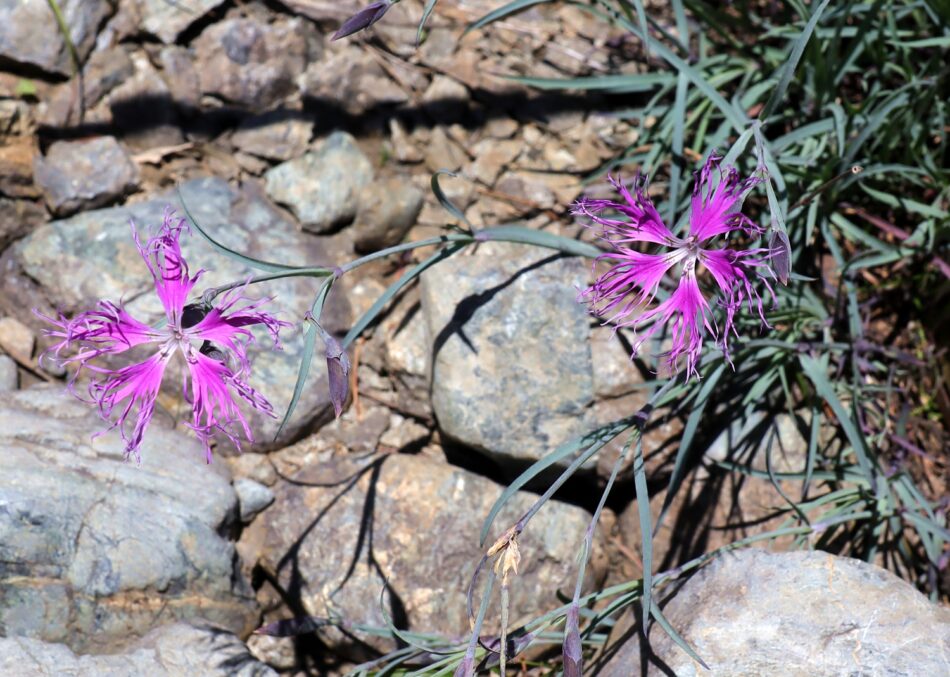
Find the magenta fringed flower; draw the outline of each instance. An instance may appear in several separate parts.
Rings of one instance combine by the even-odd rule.
[[[235,288],[222,295],[215,306],[201,301],[187,303],[190,293],[204,270],[191,275],[178,243],[186,222],[167,211],[159,234],[143,245],[133,223],[132,232],[135,243],[150,272],[166,315],[164,322],[151,327],[134,318],[119,305],[101,300],[96,309],[80,313],[72,319],[54,319],[36,313],[56,328],[47,330],[45,334],[60,340],[47,351],[58,356],[69,348],[77,351],[62,362],[79,366],[70,383],[70,388],[84,366],[94,374],[88,390],[102,417],[113,424],[108,429],[118,428],[126,445],[126,456],[134,455],[140,462],[139,449],[153,412],[166,368],[177,353],[183,356],[187,369],[182,390],[193,408],[190,426],[205,446],[207,462],[211,461],[210,443],[215,433],[221,432],[239,449],[241,435],[253,442],[251,430],[237,403],[242,402],[267,415],[274,416],[272,405],[245,382],[250,370],[246,347],[254,339],[248,328],[260,324],[270,335],[279,349],[278,329],[289,324],[259,310],[269,299],[251,300],[244,294],[246,285]],[[156,352],[144,360],[116,370],[90,363],[100,356],[123,353],[135,346],[153,346]]]
[[[728,341],[730,334],[735,334],[735,315],[745,303],[767,326],[761,297],[755,286],[758,282],[775,298],[768,278],[774,279],[768,248],[712,248],[716,239],[738,230],[750,236],[760,236],[763,230],[740,212],[744,198],[759,179],[752,177],[742,180],[734,168],[719,168],[719,157],[710,156],[702,170],[697,172],[693,192],[688,236],[675,236],[664,223],[645,191],[647,182],[638,176],[633,185],[633,195],[620,180],[609,179],[626,204],[608,200],[583,198],[574,205],[573,214],[589,217],[599,228],[599,237],[608,243],[611,249],[597,258],[616,263],[581,294],[593,313],[618,327],[630,327],[637,333],[632,352],[636,355],[644,343],[665,326],[669,329],[670,349],[661,355],[674,373],[684,366],[688,375],[698,375],[697,367],[705,337],[711,334],[729,360]],[[705,268],[719,292],[719,305],[725,310],[721,330],[700,285],[700,276]],[[672,271],[679,277],[676,287],[665,300],[650,308],[665,276]],[[657,244],[667,249],[659,253],[645,253],[632,248],[637,243]],[[603,215],[615,211],[616,217]]]

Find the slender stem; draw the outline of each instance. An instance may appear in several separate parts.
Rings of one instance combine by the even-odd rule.
[[[310,277],[328,277],[334,274],[334,270],[321,267],[308,267],[298,269],[278,272],[252,277],[252,278],[223,285],[206,290],[202,297],[203,302],[209,303],[221,294],[238,287],[288,277],[295,277],[299,276]]]
[[[381,250],[354,260],[340,267],[341,273],[346,273],[360,266],[375,260],[397,253],[410,250],[421,247],[456,242],[471,243],[475,242],[475,238],[467,234],[448,234],[411,242],[405,243]]]

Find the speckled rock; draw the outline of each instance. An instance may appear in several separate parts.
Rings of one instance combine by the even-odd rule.
[[[34,177],[44,194],[47,204],[52,212],[58,215],[67,215],[82,209],[97,207],[119,198],[136,187],[139,179],[138,169],[129,155],[114,137],[104,136],[85,141],[62,141],[53,143],[49,148],[45,157],[37,157],[34,164]]]
[[[249,654],[246,646],[233,634],[214,627],[195,627],[179,623],[156,628],[124,653],[109,655],[76,655],[66,646],[23,637],[0,638],[0,672],[7,677],[118,677],[138,676],[167,677],[276,677],[276,673]]]
[[[910,585],[884,570],[861,561],[818,552],[770,553],[759,550],[742,550],[716,559],[687,582],[664,607],[664,616],[711,668],[707,672],[684,653],[655,623],[650,632],[650,648],[656,659],[648,662],[636,632],[626,639],[603,669],[596,673],[600,677],[627,677],[631,674],[726,677],[754,677],[779,674],[791,677],[838,677],[842,675],[872,675],[884,677],[919,677],[950,674],[950,610],[933,604]]]
[[[98,299],[125,300],[129,311],[142,318],[157,319],[162,312],[148,272],[135,247],[128,223],[132,218],[144,234],[159,224],[166,206],[180,204],[174,191],[125,207],[87,212],[43,226],[15,246],[14,253],[26,274],[36,281],[54,306],[67,314],[91,307]],[[328,264],[332,258],[315,238],[308,237],[281,217],[265,199],[250,188],[238,193],[219,178],[195,179],[181,185],[182,194],[194,218],[225,245],[255,257],[293,264]],[[277,412],[283,412],[290,400],[303,346],[302,334],[297,327],[282,331],[284,351],[270,350],[266,338],[251,351],[252,367],[251,384],[268,398]],[[183,252],[193,269],[207,268],[196,297],[206,288],[248,278],[252,270],[216,252],[196,233],[182,238]],[[314,360],[309,382],[290,424],[276,445],[303,433],[312,425],[330,415],[324,360]],[[300,322],[311,305],[315,286],[304,278],[290,278],[271,282],[250,291],[254,296],[275,296],[269,308],[285,321]],[[249,411],[250,420],[258,448],[270,448],[280,420]],[[349,308],[343,295],[333,295],[323,315],[329,331],[341,331],[349,322]],[[168,379],[165,404],[174,412],[183,406],[175,379]]]
[[[241,522],[249,522],[258,514],[274,502],[274,492],[266,486],[256,481],[246,478],[239,478],[234,481],[234,488],[239,500]]]
[[[35,67],[50,73],[64,76],[72,73],[73,65],[67,46],[47,0],[18,0],[0,4],[0,58]],[[109,0],[60,0],[59,7],[66,25],[70,27],[71,38],[82,60],[86,59],[94,44],[98,27],[111,12]]]
[[[268,159],[285,161],[303,154],[306,150],[312,134],[313,122],[306,119],[301,111],[279,109],[260,115],[249,117],[243,120],[231,138],[232,145],[245,152]]]
[[[161,41],[167,44],[175,42],[179,35],[214,8],[222,4],[225,0],[190,0],[186,3],[172,2],[165,0],[134,0],[138,7],[141,28],[146,32],[158,37]]]
[[[266,188],[269,196],[275,201],[288,206],[302,224],[304,228],[315,233],[324,233],[352,221],[356,215],[361,189],[372,181],[373,169],[368,159],[359,148],[351,135],[343,132],[335,132],[323,141],[317,149],[302,156],[274,167],[265,174]]]
[[[417,455],[398,454],[359,458],[353,453],[325,458],[321,464],[308,464],[288,480],[275,484],[276,503],[252,524],[241,539],[260,543],[260,564],[271,573],[285,594],[309,614],[320,616],[337,615],[351,622],[386,627],[379,603],[382,589],[390,589],[382,598],[387,612],[416,630],[463,636],[469,628],[464,594],[482,551],[477,544],[481,522],[503,488],[467,471]],[[554,591],[571,589],[576,576],[576,556],[591,516],[579,508],[551,501],[536,516],[518,540],[522,557],[518,578],[511,587],[511,617],[517,618],[559,605]],[[516,495],[498,517],[493,538],[516,521],[537,497],[523,493]],[[605,572],[604,537],[598,529],[590,577],[600,580]],[[319,633],[331,646],[352,647],[352,640],[331,629]],[[365,636],[365,640],[380,648],[393,646],[387,640]],[[497,627],[497,615],[486,622],[487,628]],[[273,589],[262,590],[265,607]],[[287,616],[287,610],[276,609],[273,618]]]
[[[26,234],[45,221],[46,213],[41,204],[27,200],[17,200],[0,197],[0,252],[4,251],[10,243]]]
[[[361,192],[357,214],[354,226],[354,246],[358,252],[368,253],[398,244],[415,224],[423,205],[425,193],[405,177],[390,177],[390,178],[365,186]]]
[[[7,392],[18,389],[18,374],[16,362],[7,355],[0,354],[0,392]]]
[[[75,400],[60,387],[37,387],[7,395],[0,404],[0,463],[4,480],[0,489],[0,626],[7,637],[21,635],[52,642],[65,642],[76,652],[116,652],[159,623],[200,617],[237,633],[248,633],[255,625],[257,610],[252,591],[238,573],[234,546],[224,537],[237,522],[237,500],[224,464],[206,465],[200,442],[168,428],[158,413],[142,446],[142,466],[124,461],[123,444],[115,432],[94,437],[104,426],[93,408]]]
[[[279,19],[272,23],[264,23],[252,18],[231,18],[211,25],[195,40],[194,47],[197,59],[202,65],[198,72],[203,93],[217,97],[226,102],[238,104],[257,110],[269,108],[297,89],[296,81],[311,60],[319,54],[319,37],[313,24],[301,18]]]
[[[536,248],[487,242],[475,256],[456,256],[422,274],[422,309],[432,350],[432,404],[442,431],[457,441],[489,453],[501,462],[536,460],[559,444],[585,430],[584,413],[594,396],[588,320],[584,307],[576,302],[577,289],[586,282],[587,268],[579,259],[561,258]]]

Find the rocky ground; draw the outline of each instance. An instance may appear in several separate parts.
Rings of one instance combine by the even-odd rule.
[[[404,0],[364,37],[331,43],[327,37],[358,5],[302,0],[260,1],[60,0],[83,70],[79,78],[46,0],[29,0],[0,8],[0,460],[0,635],[0,673],[12,674],[212,674],[335,673],[393,642],[332,628],[294,640],[249,634],[262,623],[299,615],[334,616],[350,625],[386,626],[385,614],[404,627],[462,637],[468,628],[463,592],[480,553],[477,531],[504,483],[552,448],[592,426],[631,414],[644,403],[641,374],[621,338],[592,323],[574,296],[588,280],[588,264],[515,245],[488,243],[433,268],[404,293],[352,349],[354,393],[342,417],[333,421],[325,365],[317,359],[293,420],[275,441],[276,421],[252,418],[257,443],[240,456],[221,446],[211,466],[181,423],[183,404],[176,386],[163,393],[138,466],[124,462],[117,436],[92,437],[103,427],[94,410],[65,394],[63,370],[38,358],[45,345],[34,309],[71,314],[102,298],[119,301],[143,319],[161,311],[127,225],[155,226],[167,205],[185,204],[198,222],[226,246],[256,257],[293,264],[337,265],[383,247],[444,232],[450,218],[428,188],[432,171],[458,171],[441,184],[474,225],[519,221],[557,233],[577,232],[566,213],[585,175],[637,140],[637,124],[612,113],[623,101],[539,93],[505,79],[505,75],[571,76],[646,68],[632,47],[570,6],[536,8],[482,32],[462,33],[466,24],[494,7],[492,3],[441,1],[423,45],[413,46],[422,2]],[[512,592],[513,618],[527,618],[558,604],[555,592],[572,589],[583,531],[619,449],[611,446],[538,515],[520,543],[524,562]],[[670,528],[657,536],[657,560],[668,566],[771,524],[765,520],[781,499],[766,480],[716,490],[725,475],[710,465],[675,504]],[[282,319],[292,323],[281,352],[254,352],[253,384],[282,412],[289,402],[303,346],[300,327],[316,290],[313,281],[292,277],[266,286]],[[639,534],[627,468],[596,532],[588,588],[640,575]],[[341,279],[322,317],[328,331],[341,335],[425,250],[371,264]],[[899,580],[859,568],[843,577],[839,615],[827,620],[828,632],[868,620],[852,603],[869,575],[884,594],[897,589],[918,621],[950,638],[950,621]],[[647,462],[659,503],[683,421],[660,412],[645,435]],[[250,270],[191,237],[183,250],[209,286],[245,278]],[[906,610],[888,606],[873,637],[853,626],[854,653],[828,659],[833,668],[855,655],[881,658],[894,642],[917,641],[887,630]],[[780,431],[786,462],[799,467],[805,443],[794,420],[766,422]],[[514,521],[535,497],[526,490],[498,518],[499,532]],[[706,578],[747,580],[746,569],[725,564]],[[608,665],[619,676],[636,648],[628,642]],[[773,555],[775,575],[808,568]],[[709,586],[688,599],[714,607],[718,600]],[[731,439],[728,430],[706,453],[714,462]],[[713,614],[705,622],[727,633]]]

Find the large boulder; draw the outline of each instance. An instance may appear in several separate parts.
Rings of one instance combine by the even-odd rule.
[[[75,652],[116,652],[160,623],[201,618],[241,635],[251,632],[259,615],[253,593],[240,574],[234,546],[227,536],[238,528],[238,502],[224,463],[206,465],[202,447],[196,440],[170,429],[157,414],[143,445],[141,467],[124,460],[124,447],[116,432],[96,436],[103,426],[93,408],[77,401],[59,387],[38,387],[5,395],[0,406],[0,534],[0,627],[5,636],[25,636],[49,642],[64,642]]]
[[[607,651],[611,657],[596,674],[600,677],[627,677],[631,674],[724,677],[752,677],[781,674],[790,677],[838,677],[842,675],[875,675],[894,677],[945,675],[950,671],[950,610],[933,604],[910,585],[885,570],[860,561],[819,552],[770,553],[755,548],[722,555],[687,581],[664,605],[664,616],[710,667],[707,672],[679,648],[656,624],[649,633],[651,656],[642,645],[636,628]]]
[[[242,552],[257,551],[259,565],[276,588],[265,587],[260,594],[271,620],[288,615],[281,601],[298,613],[337,618],[349,624],[386,628],[386,613],[399,627],[463,637],[469,627],[464,594],[483,549],[477,544],[481,523],[503,488],[482,477],[422,454],[365,455],[351,452],[341,454],[328,447],[320,434],[273,456],[286,478],[272,488],[278,499],[242,535]],[[553,501],[542,508],[518,539],[522,561],[511,585],[511,618],[521,618],[559,605],[556,590],[571,594],[577,574],[577,556],[591,515],[582,509]],[[519,492],[498,515],[492,539],[518,520],[537,497]],[[604,534],[598,528],[588,582],[602,580],[605,573]],[[321,638],[330,645],[343,648],[353,647],[352,637],[330,629],[322,629]],[[360,634],[360,638],[381,649],[393,648],[392,642]],[[496,616],[485,627],[496,628]]]
[[[584,262],[534,247],[486,242],[474,256],[459,255],[435,266],[422,275],[422,309],[432,353],[432,404],[441,430],[453,440],[487,453],[502,463],[535,461],[561,443],[589,429],[584,416],[594,397],[589,322],[584,306],[576,302],[577,289],[586,283],[587,271]]]

